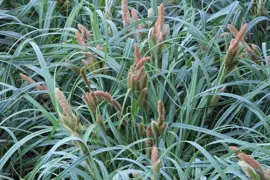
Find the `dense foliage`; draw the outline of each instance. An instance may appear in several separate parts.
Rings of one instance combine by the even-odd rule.
[[[270,0],[249,1],[213,0],[148,0],[30,0],[0,0],[0,167],[0,179],[23,179],[27,180],[44,179],[181,179],[270,179],[270,7]]]

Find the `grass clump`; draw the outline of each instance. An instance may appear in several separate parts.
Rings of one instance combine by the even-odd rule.
[[[14,1],[0,1],[0,81],[0,179],[154,179],[270,179],[270,153],[269,144],[270,136],[269,59],[270,53],[269,42],[269,1],[183,1],[171,0],[165,1],[89,0],[29,1],[18,0]]]

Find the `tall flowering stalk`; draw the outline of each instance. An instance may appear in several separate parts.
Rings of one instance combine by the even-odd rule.
[[[164,25],[164,7],[163,3],[161,3],[158,10],[158,15],[153,28],[152,27],[151,36],[151,40],[150,44],[151,44],[153,48],[155,45],[155,49],[157,53],[158,63],[158,67],[161,68],[162,62],[162,57],[163,45],[165,44],[162,42],[166,40],[166,37],[169,31],[169,25],[167,24]],[[164,26],[164,31],[163,29]],[[153,53],[152,54],[153,56]]]
[[[128,87],[132,89],[133,90],[141,92],[145,87],[146,89],[147,81],[147,74],[145,73],[144,64],[151,59],[149,58],[151,57],[143,57],[142,59],[139,50],[139,48],[137,44],[135,44],[134,47],[134,54],[136,62],[135,66],[131,66],[130,69],[130,71],[128,75]]]
[[[60,118],[60,119],[65,127],[69,130],[72,135],[76,136],[80,136],[81,134],[81,125],[80,121],[77,116],[75,116],[72,112],[69,104],[65,96],[62,91],[58,88],[56,88],[55,91],[56,96],[60,105],[62,109],[64,114],[63,114],[59,112]]]
[[[245,46],[244,50],[247,54],[254,62],[259,63],[260,57],[260,53],[256,45],[252,44],[250,45],[245,41],[244,36],[244,31],[242,30],[246,30],[247,26],[247,23],[245,23],[241,28],[239,32],[238,31],[233,25],[229,24],[228,23],[227,27],[232,35],[234,36],[237,41],[238,38],[238,43],[240,47],[241,47]]]
[[[135,91],[138,95],[138,105],[147,109],[147,100],[148,96],[147,85],[147,78],[148,80],[147,74],[144,67],[145,63],[150,60],[150,57],[141,57],[138,45],[136,43],[134,46],[135,65],[130,67],[130,71],[128,75],[128,88],[129,88]]]
[[[94,113],[96,112],[96,109],[99,103],[99,101],[101,98],[105,100],[110,104],[117,110],[119,117],[121,117],[121,113],[122,105],[121,107],[120,103],[113,99],[113,98],[110,93],[102,91],[91,91],[82,96],[82,98],[84,101],[88,106],[90,110]]]
[[[240,50],[242,46],[241,42],[243,41],[243,37],[246,30],[248,24],[246,22],[241,28],[239,32],[235,35],[235,39],[232,39],[231,41],[225,57],[224,59],[225,71],[227,73],[231,72],[239,62],[240,60]]]
[[[230,25],[228,25],[228,29],[229,28],[231,33],[235,36],[235,39],[232,39],[230,43],[229,47],[224,58],[224,65],[220,70],[217,78],[215,84],[216,82],[216,86],[222,84],[227,74],[234,70],[240,61],[242,57],[241,52],[241,48],[242,48],[244,44],[242,43],[243,41],[245,32],[248,25],[246,22],[245,24],[243,24],[239,32],[232,26]],[[210,102],[210,106],[211,106],[215,105],[218,101],[220,97],[221,96],[215,95],[211,98]],[[221,92],[225,90],[226,89],[218,89],[214,92],[222,91]],[[207,114],[210,115],[211,111],[212,110],[208,110]]]
[[[65,128],[68,129],[68,130],[72,136],[80,137],[81,139],[82,135],[82,126],[79,117],[74,115],[68,102],[65,96],[62,91],[58,88],[56,88],[55,91],[56,97],[63,111],[63,114],[59,112],[60,119]],[[73,141],[74,144],[80,148],[84,156],[90,157],[89,156],[89,155],[87,147],[80,141]],[[87,160],[85,161],[89,171],[92,176],[93,174],[92,168],[91,168],[89,159],[87,157]]]
[[[121,118],[121,111],[122,107],[120,103],[113,99],[113,98],[110,93],[102,91],[91,91],[84,94],[83,93],[82,98],[85,103],[86,104],[87,104],[91,112],[94,113],[98,112],[97,110],[98,104],[99,104],[101,99],[103,99],[108,103],[115,108],[118,113],[118,117]],[[106,131],[106,128],[103,119],[102,121],[102,116],[99,114],[98,114],[96,119],[96,123],[105,131]],[[123,121],[123,125],[126,125],[126,123],[127,122]]]

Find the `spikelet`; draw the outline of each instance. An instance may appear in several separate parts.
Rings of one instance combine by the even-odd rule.
[[[89,32],[86,27],[80,24],[78,24],[78,28],[81,32],[81,36],[83,39],[90,40],[89,33]]]
[[[79,67],[76,65],[72,64],[72,61],[68,61],[69,64],[71,64],[71,68],[73,72],[74,71],[77,75],[80,75],[80,67]]]
[[[133,22],[137,22],[138,20],[138,16],[137,12],[133,7],[131,10],[131,15]]]
[[[60,119],[63,124],[70,132],[73,136],[80,136],[81,134],[81,124],[78,116],[75,116],[72,112],[69,104],[65,96],[61,90],[58,89],[60,88],[56,88],[55,91],[56,97],[64,113],[64,114],[59,113],[60,117]]]
[[[26,81],[31,84],[33,84],[37,82],[35,81],[29,77],[22,73],[19,74],[19,75],[21,78],[22,79]],[[47,86],[45,85],[36,85],[35,89],[36,88],[38,90],[48,90]]]
[[[135,42],[134,47],[134,54],[136,62],[136,64],[139,63],[140,59],[141,59],[140,55],[140,51],[138,46]]]
[[[26,81],[31,84],[36,83],[36,81],[35,81],[29,77],[22,73],[19,74],[21,78],[22,79]]]
[[[247,49],[247,51],[249,54],[249,56],[253,61],[258,63],[258,62],[260,59],[260,53],[257,46],[254,44],[249,45],[251,46],[250,50],[248,51]]]
[[[146,88],[147,84],[148,77],[146,73],[142,76],[142,77],[140,81],[140,89],[142,89]]]
[[[128,87],[134,90],[136,90],[140,93],[146,86],[147,82],[147,74],[145,73],[144,66],[146,62],[150,60],[150,57],[145,57],[141,58],[140,55],[139,48],[137,44],[135,44],[134,47],[134,54],[136,62],[135,68],[134,66],[132,66],[130,67],[130,71],[128,75]]]
[[[232,33],[235,38],[238,33],[238,31],[233,25],[229,24],[227,26],[228,30],[229,28],[230,33]]]
[[[163,42],[166,38],[167,35],[169,31],[169,25],[165,25],[163,32],[162,31],[164,24],[164,5],[161,3],[158,10],[158,15],[153,28],[152,27],[151,37],[151,41],[150,42],[151,46],[155,46],[156,48],[157,55],[158,61],[158,67],[161,68],[162,64],[162,60]],[[152,56],[155,53],[151,52]]]
[[[156,164],[157,160],[158,162],[159,157],[158,153],[159,154],[157,147],[155,145],[152,147],[151,158],[151,163],[152,165]]]
[[[139,173],[132,173],[133,178],[135,178],[139,180],[143,180],[143,178],[139,178],[140,174]],[[138,178],[139,178],[139,179]]]
[[[85,56],[86,60],[83,59],[82,62],[85,67],[89,70],[91,71],[95,71],[103,67],[103,62],[98,60],[97,57],[101,57],[95,53],[91,53],[84,51],[80,52]],[[90,34],[88,30],[83,25],[79,24],[78,25],[78,29],[82,32],[80,33],[77,31],[75,31],[75,34],[78,44],[82,45],[80,46],[88,47],[91,45],[87,44],[86,44],[84,40],[90,40]],[[104,51],[104,49],[102,46],[98,45],[97,44],[96,48],[101,51]],[[85,82],[85,79],[84,80]]]
[[[67,117],[72,117],[72,112],[70,108],[69,103],[67,101],[65,96],[62,91],[58,88],[57,87],[55,91],[56,95],[56,96],[61,107],[64,113]]]
[[[150,59],[149,55],[148,57],[144,57],[140,59],[140,60],[136,65],[136,70],[138,70],[142,67],[143,67],[146,62],[150,60]]]
[[[232,33],[236,40],[240,47],[241,46],[245,46],[244,50],[251,59],[258,64],[259,64],[260,57],[260,53],[257,48],[254,44],[252,45],[251,46],[246,43],[244,39],[244,34],[248,25],[246,22],[245,24],[243,24],[239,32],[238,31],[233,25],[229,24],[228,23],[227,27],[231,33]]]
[[[128,74],[128,88],[130,89],[134,89],[133,84],[133,80],[134,80],[132,76],[132,74],[130,71]]]
[[[61,13],[67,14],[67,12],[69,12],[72,6],[72,1],[70,0],[56,0],[56,6]]]
[[[158,102],[158,125],[162,125],[165,121],[165,110],[163,102],[160,100]]]
[[[130,24],[130,14],[128,8],[128,0],[122,0],[121,6],[122,10],[122,17],[123,25],[124,27]]]
[[[95,91],[94,94],[96,98],[101,97],[104,99],[113,106],[116,110],[120,112],[122,108],[120,104],[121,103],[119,103],[115,100],[114,100],[110,94],[111,93],[100,91]]]
[[[210,115],[214,109],[214,107],[211,107],[212,106],[213,106],[219,102],[217,101],[219,101],[221,96],[219,95],[213,95],[210,101],[210,106],[210,107],[207,112],[208,115]],[[221,92],[225,92],[226,88],[226,87],[222,88],[218,91]]]
[[[147,126],[146,131],[146,137],[149,138],[153,138],[153,135],[152,130],[150,126]],[[150,139],[146,140],[146,144],[145,142],[146,146],[151,147],[153,146],[153,140]]]
[[[152,121],[151,124],[152,129],[153,133],[154,134],[157,139],[158,137],[163,135],[167,128],[167,123],[165,121],[165,111],[164,104],[159,99],[158,104],[158,120],[156,121]]]
[[[81,34],[77,31],[75,31],[75,34],[78,44],[82,46],[86,46],[86,45]]]
[[[245,162],[255,170],[256,172],[261,173],[263,172],[263,170],[259,162],[258,162],[253,158],[250,156],[246,154],[241,152],[241,153],[238,154],[238,157]]]
[[[241,168],[249,178],[254,179],[268,180],[269,178],[268,174],[264,172],[266,172],[267,171],[263,169],[260,163],[250,156],[242,152],[237,148],[233,146],[230,146],[230,150],[234,151],[237,156],[242,160],[238,163]]]

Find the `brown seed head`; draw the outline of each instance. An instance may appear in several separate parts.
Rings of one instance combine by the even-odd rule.
[[[157,147],[155,145],[152,147],[151,158],[151,164],[153,165],[158,161],[159,155],[158,156],[159,153]]]
[[[137,44],[135,44],[134,47],[134,57],[135,55],[136,64],[140,61],[141,57],[140,56],[140,52],[139,48]]]
[[[163,102],[160,100],[158,102],[158,113],[159,117],[158,117],[161,121],[162,123],[165,122],[165,110]]]
[[[101,97],[105,99],[108,103],[111,103],[112,99],[112,95],[111,97],[110,93],[102,91],[95,91],[94,94],[96,97]]]
[[[146,56],[148,57],[144,57],[140,59],[140,60],[136,65],[136,70],[138,70],[143,66],[144,66],[145,63],[150,60],[150,56]]]
[[[238,33],[238,31],[233,25],[229,24],[228,23],[227,27],[231,33],[232,33],[235,38]]]
[[[88,40],[89,38],[89,33],[85,26],[84,26],[80,24],[78,24],[78,28],[81,32],[82,39],[83,38]]]
[[[122,10],[122,15],[123,25],[125,28],[125,26],[130,24],[130,14],[128,8],[128,0],[122,0],[121,6]]]
[[[113,99],[110,93],[102,91],[97,91],[93,92],[95,97],[102,97],[104,99],[114,107],[117,111],[121,111],[122,107],[121,107],[120,103],[119,103],[115,100]]]
[[[161,32],[164,24],[164,7],[163,3],[161,3],[158,10],[158,15],[157,20],[155,26],[157,28],[158,32]]]
[[[75,34],[78,44],[82,46],[86,46],[86,45],[81,34],[77,31],[75,31]]]
[[[31,78],[22,73],[19,74],[19,75],[21,78],[22,79],[26,81],[31,84],[36,83],[36,81],[35,81]],[[45,85],[36,85],[36,89],[39,90],[48,90],[47,86]]]
[[[235,38],[238,44],[240,41],[243,41],[243,39],[246,29],[248,25],[247,23],[244,23],[241,28],[239,32],[237,34]]]
[[[137,12],[133,7],[131,10],[131,14],[133,22],[137,22],[138,20],[138,16]]]
[[[63,111],[67,117],[72,117],[72,113],[68,102],[65,96],[62,91],[58,88],[55,89],[56,96],[61,107]]]
[[[21,78],[22,79],[26,81],[31,84],[36,83],[36,81],[35,81],[29,77],[22,73],[19,74]]]

